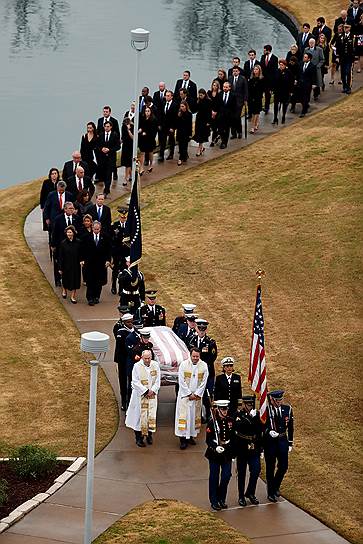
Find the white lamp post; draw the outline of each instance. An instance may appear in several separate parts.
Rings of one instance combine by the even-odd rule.
[[[95,442],[96,416],[97,387],[98,367],[105,356],[109,348],[110,339],[109,335],[98,332],[89,332],[81,335],[81,341],[80,348],[86,354],[86,358],[90,366],[90,391],[89,412],[88,435],[87,464],[86,501],[84,535],[84,544],[91,544],[92,540],[92,521],[93,499],[94,464]],[[88,354],[90,354],[95,358],[91,360]]]
[[[133,146],[132,169],[132,186],[135,182],[136,176],[136,168],[138,144],[139,116],[139,82],[140,60],[141,52],[148,47],[150,31],[140,28],[131,31],[131,45],[136,51],[136,64],[135,87],[135,105],[134,128]]]

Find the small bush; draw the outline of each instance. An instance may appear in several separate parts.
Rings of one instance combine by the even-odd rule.
[[[8,499],[8,493],[7,495],[8,488],[8,484],[6,480],[4,479],[0,479],[0,506],[4,506],[6,503]]]
[[[10,465],[16,474],[20,477],[26,479],[40,479],[48,475],[56,466],[56,454],[52,451],[46,448],[34,445],[24,445],[13,450],[10,459]]]

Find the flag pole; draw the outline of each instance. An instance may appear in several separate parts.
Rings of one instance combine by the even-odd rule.
[[[259,268],[260,269],[256,270],[257,284],[257,288],[260,287],[262,292],[262,279],[265,275],[265,271],[263,269]],[[259,399],[259,408],[261,411],[261,395],[260,393],[258,397]]]

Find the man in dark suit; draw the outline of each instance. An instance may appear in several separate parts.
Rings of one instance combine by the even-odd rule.
[[[166,160],[170,160],[173,158],[175,146],[175,132],[177,124],[178,105],[173,99],[173,91],[167,90],[165,94],[165,105],[158,111],[158,115],[159,147],[159,162],[163,162],[166,146],[169,145],[169,154]]]
[[[175,87],[174,94],[175,98],[179,97],[179,92],[181,88],[185,89],[187,91],[190,102],[189,105],[192,105],[194,107],[197,101],[197,86],[190,78],[190,70],[184,70],[182,79],[177,80]]]
[[[242,75],[245,75],[240,65],[241,61],[241,60],[238,56],[234,56],[232,60],[232,67],[229,68],[228,71],[227,77],[230,78],[233,74],[232,72],[234,68],[238,68]]]
[[[347,13],[348,20],[351,24],[353,33],[355,33],[355,28],[359,25],[360,19],[361,16],[363,12],[363,8],[359,6],[359,0],[353,0],[352,5],[352,6],[348,8]]]
[[[245,78],[248,80],[250,79],[255,65],[260,65],[260,63],[256,58],[256,52],[254,49],[250,49],[248,53],[248,60],[245,61],[243,70]]]
[[[113,131],[117,133],[119,137],[121,136],[119,124],[117,119],[111,116],[111,108],[109,105],[105,105],[103,109],[103,116],[98,119],[97,124],[97,132],[100,137],[104,131],[104,124],[108,121],[112,122]],[[113,180],[118,180],[117,169],[116,165],[113,172]]]
[[[241,114],[243,105],[247,106],[248,96],[248,86],[246,78],[242,75],[238,67],[234,67],[232,71],[232,76],[228,80],[231,86],[232,92],[234,93],[236,102],[236,108],[234,117],[231,128],[231,139],[235,139],[237,136],[240,140],[242,137],[242,131]]]
[[[97,220],[93,222],[92,231],[84,240],[84,265],[87,271],[87,284],[86,297],[89,305],[92,306],[99,303],[100,295],[101,297],[102,286],[107,284],[107,270],[111,265],[111,251],[110,242],[108,236],[104,236],[101,231],[101,223]]]
[[[230,128],[233,124],[235,118],[236,106],[236,99],[235,95],[231,91],[231,84],[228,82],[224,82],[223,87],[223,92],[220,92],[217,99],[217,121],[218,129],[221,139],[220,149],[226,149],[229,137]]]
[[[55,285],[59,286],[61,282],[61,277],[59,271],[59,251],[61,242],[65,239],[66,236],[64,231],[67,226],[71,225],[75,226],[77,233],[81,227],[81,222],[80,218],[74,215],[75,209],[73,203],[67,200],[61,213],[57,215],[52,224],[51,237],[50,241],[53,258],[54,272],[54,277]]]
[[[164,307],[158,304],[156,304],[157,290],[153,289],[145,290],[145,305],[141,306],[140,311],[140,316],[144,327],[165,326],[166,324],[166,312]]]
[[[313,28],[312,33],[317,43],[319,43],[319,36],[322,32],[325,36],[328,45],[330,43],[332,36],[332,30],[327,26],[326,25],[325,18],[323,17],[318,17],[316,23],[317,21],[317,26]]]
[[[139,113],[142,113],[144,110],[147,103],[152,102],[152,98],[149,93],[150,91],[148,87],[144,86],[141,91],[141,95],[139,97]]]
[[[67,184],[63,181],[59,181],[57,184],[57,189],[49,193],[44,206],[43,216],[46,223],[49,229],[51,230],[55,219],[60,213],[62,213],[65,202],[72,201],[73,197],[72,193],[70,191],[66,191]]]
[[[153,112],[158,120],[158,141],[160,146],[161,133],[161,129],[159,119],[161,114],[159,113],[163,110],[166,101],[165,97],[166,93],[166,87],[164,82],[160,82],[158,90],[154,92],[152,100],[153,108]]]
[[[306,47],[308,47],[309,41],[309,39],[314,37],[310,30],[310,28],[311,28],[309,23],[304,23],[302,27],[302,32],[298,33],[297,44],[299,51],[300,57],[300,59],[303,54]]]
[[[84,169],[87,176],[89,172],[89,168],[87,163],[81,160],[81,153],[77,150],[72,153],[72,160],[66,161],[63,167],[62,176],[63,181],[68,182],[69,178],[75,175],[76,169],[78,166],[82,166]]]
[[[339,24],[340,25],[343,24],[343,25],[348,22],[348,19],[347,10],[342,10],[340,13],[340,17],[339,17],[335,20],[334,27],[333,26],[334,33],[337,33]]]
[[[264,52],[261,58],[260,65],[261,63],[262,73],[264,77],[265,89],[265,97],[264,112],[267,114],[269,111],[272,91],[275,85],[275,80],[277,76],[278,66],[278,60],[277,56],[272,53],[272,45],[264,45]]]
[[[111,180],[113,171],[116,167],[116,152],[121,148],[120,137],[113,129],[111,121],[107,121],[104,125],[104,132],[99,137],[98,145],[99,153],[99,179],[104,182],[105,187],[104,192],[106,196],[110,193]]]
[[[342,93],[351,94],[352,64],[353,66],[355,55],[355,37],[351,31],[351,25],[348,21],[344,26],[344,34],[337,36],[336,43],[336,55],[340,62],[341,76],[343,87]]]
[[[95,187],[90,177],[85,175],[84,168],[81,166],[77,166],[75,175],[71,176],[68,181],[68,186],[69,190],[73,195],[73,201],[75,201],[81,191],[86,190],[89,192],[91,199],[95,191]]]
[[[298,86],[299,90],[300,100],[302,104],[302,109],[300,117],[304,117],[308,111],[312,87],[316,80],[316,70],[315,66],[311,63],[312,55],[310,52],[304,52],[303,60],[300,64],[298,78]],[[294,112],[295,108],[295,103],[292,98],[292,103],[291,111]]]
[[[224,357],[221,362],[223,370],[223,373],[216,377],[213,396],[214,400],[223,400],[221,399],[229,400],[229,413],[232,417],[238,409],[238,402],[242,397],[242,388],[240,375],[234,372],[234,359],[231,357]]]
[[[96,197],[96,202],[89,210],[89,214],[92,216],[93,220],[98,220],[102,226],[102,230],[104,235],[109,235],[111,232],[111,211],[109,207],[104,204],[105,198],[104,193],[99,193]]]

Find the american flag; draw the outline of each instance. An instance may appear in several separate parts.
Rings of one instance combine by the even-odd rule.
[[[258,285],[257,289],[255,310],[252,337],[250,359],[249,374],[248,378],[251,385],[251,389],[256,393],[260,400],[260,418],[263,423],[266,423],[267,411],[267,388],[266,367],[264,343],[264,325],[261,294],[261,285]]]

